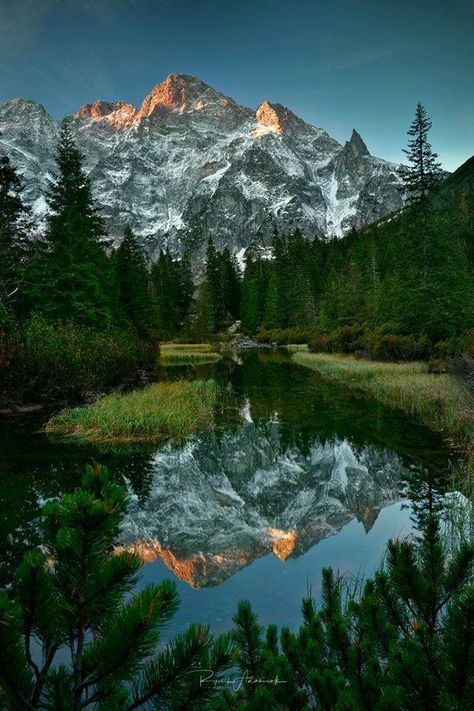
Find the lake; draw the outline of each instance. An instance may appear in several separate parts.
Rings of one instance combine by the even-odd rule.
[[[449,454],[440,437],[398,412],[390,410],[294,364],[286,352],[278,350],[241,351],[212,366],[163,369],[161,378],[214,377],[223,387],[224,394],[216,412],[216,429],[184,441],[112,450],[51,440],[38,432],[42,422],[37,418],[5,420],[0,426],[0,583],[7,584],[24,549],[41,541],[37,518],[42,503],[76,487],[86,463],[100,462],[108,466],[114,478],[127,486],[130,498],[119,545],[138,551],[145,561],[139,585],[174,578],[181,596],[181,607],[166,631],[171,636],[193,621],[209,623],[216,632],[229,628],[239,600],[250,599],[262,622],[298,627],[302,597],[309,592],[319,597],[322,567],[335,566],[354,585],[379,566],[389,537],[412,535],[427,496],[443,503]]]

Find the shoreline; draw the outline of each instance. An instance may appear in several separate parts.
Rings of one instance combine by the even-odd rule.
[[[292,355],[292,362],[315,371],[323,377],[336,380],[342,385],[351,387],[368,395],[382,404],[399,409],[431,429],[441,434],[460,462],[462,467],[466,467],[465,473],[471,478],[474,471],[474,397],[454,374],[429,374],[427,364],[423,362],[382,362],[359,359],[344,355],[303,352],[297,352]]]

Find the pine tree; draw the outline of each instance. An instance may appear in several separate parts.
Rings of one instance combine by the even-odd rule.
[[[28,237],[32,227],[31,219],[29,211],[23,203],[21,195],[23,188],[22,182],[8,157],[0,157],[0,296],[0,302],[5,306],[15,301],[25,274]]]
[[[240,311],[240,293],[241,289],[239,269],[235,258],[231,255],[230,250],[226,247],[220,256],[221,264],[221,275],[225,314],[232,319],[238,319]]]
[[[209,324],[213,333],[217,332],[223,324],[225,319],[224,285],[223,280],[220,255],[216,249],[212,238],[209,238],[206,253],[205,280],[208,296],[210,315]]]
[[[431,190],[439,184],[442,172],[440,163],[436,160],[438,155],[433,152],[428,137],[432,124],[422,104],[417,103],[415,118],[407,133],[411,138],[408,143],[408,149],[403,149],[408,158],[409,165],[402,167],[400,173],[405,186],[408,202],[414,202],[425,198]]]
[[[151,268],[151,277],[154,305],[154,324],[161,338],[170,338],[181,333],[188,318],[193,298],[194,286],[189,258],[185,256],[181,259],[173,259],[172,255],[168,252],[161,251],[158,260]]]
[[[254,252],[248,247],[245,257],[245,269],[242,282],[240,314],[243,328],[253,332],[264,323],[268,284],[269,272],[268,264],[263,260],[259,251]]]
[[[120,303],[130,324],[134,327],[140,336],[144,337],[148,334],[150,326],[150,314],[151,310],[149,288],[148,289],[149,276],[143,251],[139,245],[131,228],[127,227],[124,231],[124,237],[115,254],[115,261],[120,299]]]
[[[68,122],[62,124],[57,153],[58,174],[51,184],[48,196],[49,215],[41,259],[36,268],[36,284],[30,296],[31,303],[38,307],[50,320],[70,321],[102,328],[111,323],[113,311],[111,282],[112,274],[110,262],[106,254],[103,239],[105,231],[104,224],[93,201],[90,182],[82,167],[82,157],[73,140]]]
[[[43,531],[44,545],[26,554],[18,570],[11,594],[0,592],[0,706],[15,711],[46,709],[53,711],[78,711],[85,708],[130,711],[143,707],[161,709],[203,709],[215,693],[213,685],[200,684],[201,670],[206,669],[218,676],[232,664],[233,654],[228,635],[212,640],[208,628],[193,624],[181,635],[157,651],[161,628],[173,615],[179,605],[175,585],[170,581],[148,586],[136,594],[132,592],[137,582],[140,559],[127,552],[113,552],[126,504],[125,490],[110,481],[107,472],[99,467],[89,467],[84,477],[81,488],[44,508]],[[57,658],[61,653],[63,659],[68,651],[69,664],[58,664]]]
[[[241,603],[235,619],[234,638],[239,649],[238,661],[244,682],[243,687],[234,698],[224,697],[219,708],[253,711],[267,709],[366,711],[370,710],[389,711],[428,709],[432,711],[470,710],[474,705],[474,588],[472,582],[474,547],[466,542],[451,552],[442,544],[437,516],[427,515],[424,521],[422,538],[417,541],[393,541],[389,543],[385,567],[368,580],[359,597],[345,588],[342,578],[329,569],[323,571],[322,604],[319,612],[311,597],[302,601],[303,624],[297,634],[283,628],[279,634],[271,625],[265,634],[249,604]],[[259,684],[259,678],[268,682]]]
[[[179,328],[183,329],[188,320],[191,307],[193,302],[194,290],[194,283],[191,263],[188,255],[185,254],[177,264],[179,288],[179,305],[178,312]]]

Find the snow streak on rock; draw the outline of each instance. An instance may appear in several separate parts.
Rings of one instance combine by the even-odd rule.
[[[238,104],[193,76],[172,74],[151,90],[139,109],[127,103],[98,101],[82,107],[71,117],[73,132],[83,153],[97,199],[109,223],[110,234],[119,238],[126,223],[132,225],[153,256],[163,245],[178,251],[202,252],[210,234],[220,247],[227,245],[237,254],[254,240],[270,234],[274,224],[288,228],[298,224],[306,236],[340,236],[354,226],[364,225],[402,207],[396,165],[372,157],[357,131],[343,147],[324,130],[309,125],[285,107],[265,101],[254,111]],[[42,196],[53,172],[58,125],[39,104],[23,99],[13,99],[0,106],[0,153],[8,154],[22,173],[26,185],[25,196],[40,217],[47,207]]]

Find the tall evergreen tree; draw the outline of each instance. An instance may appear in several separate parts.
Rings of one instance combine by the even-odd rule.
[[[152,267],[151,274],[154,300],[155,324],[160,338],[171,338],[179,332],[184,318],[183,311],[183,306],[187,299],[182,293],[183,284],[179,260],[175,260],[169,252],[161,251],[158,260]],[[189,290],[189,284],[184,287]]]
[[[151,309],[149,287],[149,276],[143,251],[138,243],[134,234],[130,227],[126,227],[123,239],[115,254],[116,271],[121,305],[129,322],[137,331],[140,336],[146,336],[150,327],[150,313]]]
[[[423,105],[418,103],[416,109],[415,117],[408,131],[409,136],[408,147],[404,152],[408,158],[408,166],[402,166],[400,173],[405,186],[409,203],[417,201],[426,197],[431,190],[439,184],[442,172],[440,163],[436,161],[439,155],[433,152],[428,137],[432,124]]]
[[[0,302],[4,305],[12,303],[16,298],[25,273],[25,261],[28,238],[28,234],[32,227],[30,214],[23,202],[21,196],[23,188],[22,182],[8,157],[1,156],[0,161],[0,297]]]
[[[238,319],[240,310],[240,293],[241,289],[239,268],[237,263],[235,257],[231,255],[230,251],[226,246],[221,255],[221,275],[225,314],[232,319]]]
[[[37,284],[30,298],[50,320],[68,320],[97,327],[107,326],[113,319],[113,290],[111,286],[111,265],[105,251],[104,238],[105,231],[104,224],[93,201],[90,182],[83,169],[81,155],[74,142],[68,122],[62,124],[57,153],[57,164],[58,172],[50,187],[48,198],[49,213],[41,260],[37,267]]]
[[[209,238],[206,253],[205,281],[208,294],[210,311],[209,316],[209,321],[212,332],[217,332],[224,322],[225,316],[225,309],[224,292],[220,256],[216,249],[212,238]]]
[[[194,283],[191,263],[188,255],[185,254],[177,263],[179,291],[178,325],[181,330],[184,326],[188,318],[193,301],[194,289]]]

